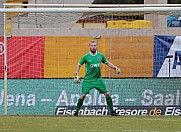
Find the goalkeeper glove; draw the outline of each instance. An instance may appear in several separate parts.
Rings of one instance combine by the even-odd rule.
[[[80,83],[81,81],[80,76],[79,78],[78,73],[75,73],[74,78],[74,83]]]
[[[115,66],[114,69],[116,70],[117,74],[121,74],[119,73],[121,72],[119,68]]]

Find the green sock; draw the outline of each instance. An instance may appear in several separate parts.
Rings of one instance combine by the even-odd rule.
[[[80,109],[83,103],[83,100],[79,98],[76,108],[76,112],[78,112]]]
[[[113,112],[113,104],[112,99],[113,98],[110,97],[106,98],[107,105],[109,106],[111,112],[112,110]]]

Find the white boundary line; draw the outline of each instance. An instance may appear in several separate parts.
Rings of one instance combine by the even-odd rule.
[[[14,131],[16,129],[0,129],[0,131]]]
[[[125,132],[148,132],[148,130],[122,130]],[[153,131],[156,132],[160,132],[158,131]]]
[[[139,116],[135,116],[135,118],[131,117],[130,119],[128,116],[117,116],[111,119],[116,120],[121,120],[119,119],[129,120],[141,120],[156,121],[167,121],[171,122],[169,121],[176,122],[181,122],[181,118],[178,117],[178,120],[172,119],[167,119],[169,118],[165,119],[167,118],[156,116],[158,117],[155,116],[155,118],[159,117],[157,118],[159,119],[148,119],[148,118],[152,118],[152,116],[142,116],[144,118],[138,118],[140,117]],[[39,118],[50,118],[54,117],[58,118],[56,117],[61,117],[62,119],[62,116],[67,117],[67,116],[68,115],[61,115],[63,116],[55,115],[50,116],[46,115],[48,116],[44,115],[46,116],[40,115],[19,115],[19,118],[36,118],[34,117]],[[102,118],[104,119],[105,117],[110,118],[110,116],[96,116],[93,118],[100,117],[98,118]],[[89,118],[94,116],[79,116],[82,118]],[[146,117],[148,117],[145,119],[143,119]],[[72,117],[70,116],[68,116],[68,117]],[[12,116],[13,118],[13,115]]]

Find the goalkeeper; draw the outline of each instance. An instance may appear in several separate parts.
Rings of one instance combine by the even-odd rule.
[[[116,70],[117,74],[121,73],[120,72],[120,69],[107,60],[103,54],[97,51],[97,45],[96,41],[92,40],[89,44],[90,48],[90,52],[89,52],[83,56],[76,67],[76,69],[74,77],[74,82],[76,83],[80,83],[81,81],[78,75],[80,68],[85,62],[86,66],[86,72],[83,83],[82,84],[82,94],[79,99],[76,108],[76,112],[75,110],[74,116],[78,116],[78,113],[80,109],[83,104],[84,99],[91,89],[95,88],[106,97],[106,101],[108,106],[109,106],[111,112],[111,116],[117,116],[117,114],[113,109],[113,104],[112,99],[109,93],[106,88],[106,86],[104,82],[101,77],[100,68],[101,63],[105,63],[108,66]]]

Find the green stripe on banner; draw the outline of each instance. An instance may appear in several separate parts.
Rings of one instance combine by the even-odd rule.
[[[75,106],[78,98],[81,93],[81,84],[74,84],[72,79],[15,79],[11,80],[8,80],[8,114],[54,114],[55,112],[56,106]],[[180,95],[181,89],[181,78],[163,79],[153,78],[148,79],[104,79],[107,85],[107,87],[112,96],[114,105],[131,106],[156,106],[161,105],[159,106],[173,105],[177,106],[181,105],[181,99]],[[84,105],[105,105],[106,103],[103,95],[100,95],[96,90],[92,90],[85,100]],[[3,79],[0,79],[0,114],[3,114],[4,110]]]

